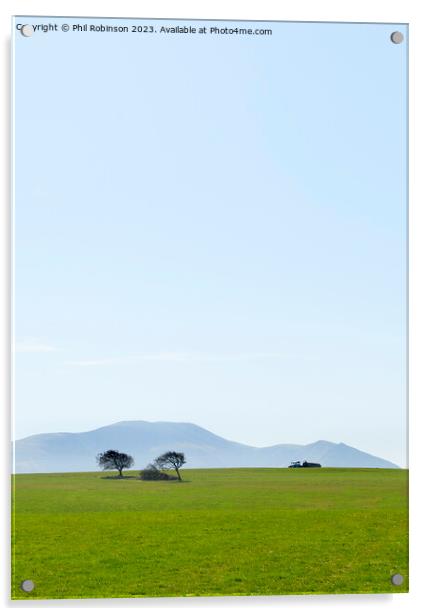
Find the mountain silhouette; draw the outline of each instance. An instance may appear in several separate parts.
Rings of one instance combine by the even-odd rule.
[[[322,440],[306,445],[282,444],[266,447],[254,447],[225,439],[192,423],[170,422],[124,421],[86,432],[76,433],[54,433],[40,434],[17,440],[14,448],[16,473],[28,473],[94,471],[98,469],[96,462],[96,454],[108,449],[116,449],[132,455],[135,461],[135,469],[142,469],[156,457],[168,450],[184,451],[187,461],[186,468],[261,467],[286,467],[294,460],[307,460],[319,463],[323,466],[335,467],[398,468],[395,464],[344,444]]]

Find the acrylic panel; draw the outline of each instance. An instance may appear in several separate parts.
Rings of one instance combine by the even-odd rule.
[[[41,17],[23,16],[13,18],[13,437],[12,598],[29,599],[408,592],[407,338],[407,82],[408,28],[407,24],[278,22]]]

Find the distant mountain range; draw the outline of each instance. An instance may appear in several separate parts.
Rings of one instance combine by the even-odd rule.
[[[97,470],[96,454],[108,449],[117,449],[132,455],[135,461],[135,469],[142,469],[156,457],[168,450],[184,451],[187,461],[186,468],[261,467],[286,467],[294,460],[305,460],[317,462],[326,467],[398,468],[395,464],[351,447],[343,443],[334,443],[322,440],[306,445],[282,444],[266,447],[255,447],[242,444],[222,438],[192,423],[132,421],[124,421],[94,430],[80,433],[51,433],[35,435],[15,441],[15,473],[28,473],[91,471]]]

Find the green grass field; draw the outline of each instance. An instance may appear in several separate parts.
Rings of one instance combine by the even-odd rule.
[[[17,599],[226,595],[264,595],[330,593],[406,592],[408,569],[408,471],[389,469],[239,469],[183,470],[183,482],[143,482],[135,478],[118,481],[101,479],[112,472],[21,475],[14,476],[13,557],[12,598]],[[32,579],[37,586],[29,595],[19,588],[23,579]],[[389,576],[401,572],[406,580],[401,587],[392,586]]]

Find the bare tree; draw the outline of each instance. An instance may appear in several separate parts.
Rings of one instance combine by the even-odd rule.
[[[114,469],[118,470],[120,478],[122,475],[122,470],[133,466],[134,462],[133,457],[127,454],[119,452],[115,450],[108,450],[104,452],[97,455],[97,462],[99,466],[103,467],[104,470]]]
[[[180,476],[179,470],[186,462],[184,454],[179,452],[172,451],[168,451],[155,459],[155,464],[160,468],[166,470],[175,470],[177,474],[179,480],[182,481],[181,474]]]

